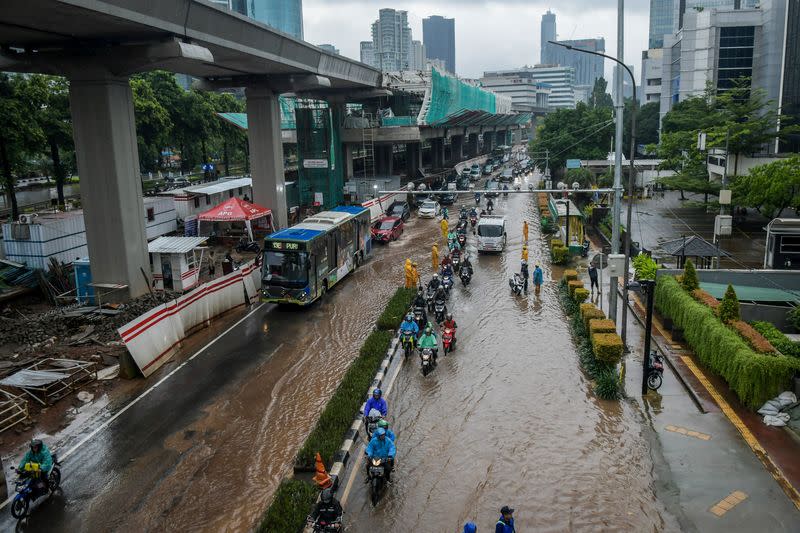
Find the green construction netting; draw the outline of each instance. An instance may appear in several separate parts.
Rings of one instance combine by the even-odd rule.
[[[431,69],[431,93],[429,106],[426,117],[426,123],[431,124],[441,120],[448,116],[463,110],[478,110],[492,113],[496,113],[496,102],[494,94],[483,89],[465,83],[455,78],[441,74],[435,69]]]
[[[293,130],[296,128],[295,115],[294,111],[296,107],[296,98],[279,98],[281,114],[281,130]],[[245,130],[249,127],[246,113],[217,113],[218,116],[230,122],[236,126]]]

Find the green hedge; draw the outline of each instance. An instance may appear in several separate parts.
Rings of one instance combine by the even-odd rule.
[[[561,265],[566,264],[569,260],[569,253],[567,248],[563,246],[557,246],[551,248],[551,256],[553,264]]]
[[[320,453],[326,464],[330,465],[334,454],[339,448],[345,433],[351,426],[355,416],[364,400],[380,363],[384,357],[395,332],[388,331],[374,331],[366,339],[357,357],[344,376],[339,386],[330,399],[317,424],[298,453],[294,464],[302,468],[313,468],[316,452]]]
[[[672,276],[659,276],[655,293],[655,305],[661,314],[672,319],[676,325],[684,330],[684,335],[688,343],[703,364],[721,376],[728,384],[744,405],[754,409],[788,388],[792,377],[800,367],[800,361],[782,356],[761,355],[753,351],[743,339],[719,320],[708,307],[695,301]]]
[[[800,358],[800,343],[792,341],[771,323],[761,321],[751,322],[753,328],[766,338],[775,348],[785,355],[797,358]]]
[[[405,315],[411,306],[416,293],[416,289],[399,288],[392,297],[388,303],[385,309],[378,319],[377,324],[378,329],[395,331],[401,324]]]
[[[271,533],[278,532],[293,533],[302,531],[307,517],[317,498],[318,490],[313,484],[295,479],[285,479],[280,484],[273,499],[272,503],[265,513],[257,530],[260,533]]]

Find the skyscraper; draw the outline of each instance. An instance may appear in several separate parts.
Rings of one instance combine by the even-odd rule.
[[[374,67],[375,63],[374,46],[372,41],[360,41],[360,60],[361,62]]]
[[[407,18],[407,12],[387,8],[379,10],[379,18],[372,25],[372,34],[374,53],[374,66],[385,72],[408,70],[412,67],[413,58],[412,37]]]
[[[329,52],[336,54],[340,54],[340,50],[333,45],[328,43],[327,43],[316,45],[320,48]]]
[[[760,0],[674,0],[673,7],[673,27],[672,32],[675,33],[683,27],[684,15],[691,10],[699,11],[712,8],[723,9],[748,9],[757,7],[760,3]]]
[[[435,15],[423,19],[423,41],[427,59],[439,59],[445,62],[446,70],[455,75],[455,26],[454,19]]]
[[[424,70],[425,66],[426,58],[426,49],[425,45],[421,42],[417,40],[412,40],[412,46],[411,63],[410,68],[413,70]]]
[[[571,50],[560,46],[550,45],[549,58],[546,64],[568,66],[573,67],[575,74],[574,84],[579,85],[585,85],[592,86],[597,78],[603,77],[604,71],[604,61],[602,57]],[[557,41],[579,49],[601,52],[605,52],[605,42],[603,38],[586,39]]]
[[[247,0],[247,15],[251,18],[263,23],[299,39],[303,39],[303,27],[302,0]]]
[[[540,63],[545,64],[553,64],[551,53],[554,47],[554,46],[547,41],[554,41],[557,39],[556,28],[556,15],[549,10],[542,16],[541,23],[541,38],[540,59]]]
[[[672,33],[673,29],[673,22],[674,0],[650,0],[649,31],[648,47],[650,50],[663,47],[664,35]]]

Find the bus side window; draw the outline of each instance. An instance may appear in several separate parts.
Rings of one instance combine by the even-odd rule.
[[[338,231],[332,231],[326,235],[328,242],[328,261],[331,269],[337,267],[338,267],[338,245],[337,240]]]
[[[327,239],[324,237],[314,241],[313,247],[315,255],[316,255],[317,277],[322,278],[328,273],[328,246]]]

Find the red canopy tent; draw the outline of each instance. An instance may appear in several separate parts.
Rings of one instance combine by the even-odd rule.
[[[239,198],[234,197],[198,215],[198,225],[202,222],[243,222],[247,231],[250,241],[254,240],[253,233],[252,221],[256,221],[256,229],[271,232],[273,228],[271,210],[267,208],[245,201]]]

